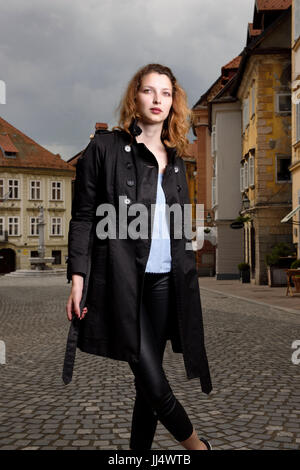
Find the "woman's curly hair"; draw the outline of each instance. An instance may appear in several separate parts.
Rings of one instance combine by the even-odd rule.
[[[138,70],[128,84],[127,89],[116,111],[120,111],[118,125],[113,128],[120,129],[130,134],[129,128],[133,120],[139,117],[136,108],[136,96],[141,84],[142,78],[146,75],[153,72],[167,75],[171,81],[172,85],[172,94],[173,102],[168,117],[164,122],[161,137],[166,146],[176,148],[178,155],[182,156],[186,153],[189,142],[187,136],[189,130],[192,123],[193,116],[191,111],[188,106],[186,93],[177,81],[170,68],[159,64],[148,64]]]

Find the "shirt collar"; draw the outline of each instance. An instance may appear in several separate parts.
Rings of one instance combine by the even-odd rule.
[[[141,144],[136,141],[136,137],[140,135],[142,133],[142,129],[138,126],[136,117],[135,119],[134,117],[129,127],[129,130],[133,138],[135,144],[137,145]],[[167,145],[163,144],[167,152],[168,158],[168,163],[170,163],[174,164],[175,162],[176,152],[176,148],[174,147],[168,147]]]

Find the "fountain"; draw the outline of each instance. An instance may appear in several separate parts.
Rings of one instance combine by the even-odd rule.
[[[44,232],[44,228],[45,224],[44,219],[44,209],[41,205],[37,224],[39,237],[38,257],[30,257],[29,260],[31,264],[32,269],[39,270],[39,271],[52,270],[52,267],[48,266],[47,267],[47,263],[53,263],[55,259],[54,257],[45,257],[45,251]]]

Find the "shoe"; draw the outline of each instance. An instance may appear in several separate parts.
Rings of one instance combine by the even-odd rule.
[[[199,438],[200,442],[201,440],[206,446],[208,451],[209,450],[213,450],[212,445],[207,440],[203,438]]]

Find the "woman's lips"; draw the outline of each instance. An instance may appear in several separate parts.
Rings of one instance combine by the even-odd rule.
[[[150,111],[156,114],[158,114],[162,112],[163,111],[158,108],[153,108],[149,109],[152,110]]]

